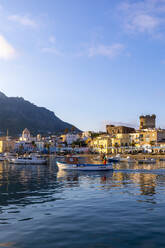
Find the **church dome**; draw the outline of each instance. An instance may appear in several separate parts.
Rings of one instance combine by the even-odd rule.
[[[23,135],[30,135],[30,132],[26,127],[23,131]]]

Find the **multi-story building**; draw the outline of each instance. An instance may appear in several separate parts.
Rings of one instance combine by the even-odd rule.
[[[92,150],[94,150],[100,153],[106,153],[104,154],[110,153],[112,149],[111,148],[111,137],[108,135],[103,135],[99,136],[94,139],[90,142],[90,147],[94,149]]]
[[[66,133],[68,134],[61,135],[62,142],[65,142],[69,145],[78,140],[79,138],[80,140],[80,136],[78,134]]]
[[[139,141],[140,133],[138,132],[134,132],[136,133],[131,133],[129,134],[130,138],[130,145],[133,146],[138,146],[139,145]]]
[[[130,145],[130,134],[128,133],[119,133],[117,134],[113,137],[111,139],[113,148],[114,147],[126,147]]]
[[[111,138],[112,146],[112,153],[116,153],[121,152],[121,153],[125,151],[130,145],[130,134],[128,133],[119,133],[115,135],[113,135],[115,136]]]
[[[141,146],[144,145],[148,144],[153,145],[157,145],[157,143],[165,141],[165,130],[161,129],[149,129],[147,130],[141,130],[139,133],[139,143]]]
[[[15,142],[14,140],[10,140],[5,137],[1,137],[0,142],[0,153],[9,152],[14,150]]]
[[[106,130],[109,135],[112,135],[122,133],[120,134],[127,133],[131,133],[135,132],[135,129],[130,127],[122,126],[108,125],[106,125]]]

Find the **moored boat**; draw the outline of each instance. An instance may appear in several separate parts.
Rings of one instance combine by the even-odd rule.
[[[33,164],[45,164],[47,163],[46,159],[41,158],[34,156],[30,157],[25,157],[11,158],[9,161],[10,163],[15,164],[30,164],[28,165]]]
[[[150,158],[146,159],[142,159],[138,160],[138,163],[141,164],[152,164],[156,163],[156,159]]]
[[[115,163],[119,162],[119,159],[115,157],[108,157],[107,159],[109,163]]]
[[[159,161],[161,162],[165,161],[165,158],[160,158]]]
[[[110,157],[107,159],[109,163],[110,162],[116,163],[119,162],[123,162],[132,163],[137,162],[135,160],[129,157],[129,156],[125,158],[120,156],[119,154],[117,155],[115,156],[117,157]]]
[[[7,158],[3,155],[5,154],[0,154],[0,161],[5,161],[6,159]]]

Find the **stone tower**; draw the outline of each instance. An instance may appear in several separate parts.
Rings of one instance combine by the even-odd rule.
[[[148,115],[142,116],[144,115],[140,116],[140,129],[149,129],[147,128],[154,129],[156,126],[156,115],[154,114],[152,115]]]

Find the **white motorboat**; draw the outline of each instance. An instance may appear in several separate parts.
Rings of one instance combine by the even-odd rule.
[[[136,163],[136,160],[132,158],[131,158],[128,156],[125,161],[128,163]]]
[[[16,157],[16,154],[14,153],[13,153],[8,152],[4,153],[5,160],[9,161],[11,159]]]
[[[84,163],[80,164],[81,163],[73,164],[64,162],[60,162],[56,161],[57,165],[60,169],[67,170],[73,170],[90,171],[106,171],[113,170],[113,167],[111,163],[105,164],[82,164]]]
[[[33,164],[45,164],[47,163],[46,159],[41,158],[34,156],[30,157],[30,156],[28,157],[23,157],[13,158],[9,159],[9,162],[13,164],[30,164],[28,165]]]
[[[108,162],[115,162],[113,163],[118,162],[123,162],[132,163],[137,162],[135,160],[129,157],[129,156],[125,158],[120,156],[120,154],[118,154],[114,157],[112,157],[108,158]]]
[[[6,159],[7,158],[3,155],[5,154],[0,154],[0,161],[5,161]]]

